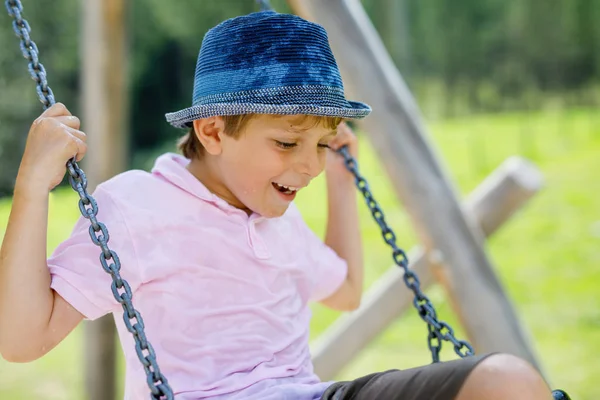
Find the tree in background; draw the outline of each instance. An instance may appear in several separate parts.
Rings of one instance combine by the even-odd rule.
[[[0,87],[0,196],[11,193],[28,130],[33,119],[40,114],[42,109],[38,100],[34,84],[27,71],[27,62],[21,54],[17,38],[13,32],[10,18],[3,7],[0,17]],[[78,21],[79,10],[72,0],[36,0],[35,7],[28,6],[26,2],[26,17],[31,21],[33,38],[40,50],[42,61],[50,78],[50,84],[60,101],[68,102],[73,111],[77,111],[77,83],[79,78],[78,63],[79,30]]]
[[[600,73],[600,0],[361,0],[406,80],[427,114],[436,106],[441,117],[467,112],[490,112],[541,107],[549,94],[566,96],[597,87]],[[130,57],[129,69],[131,96],[131,166],[146,167],[160,146],[172,148],[178,133],[164,121],[163,114],[189,105],[196,57],[206,30],[225,19],[259,10],[254,0],[199,1],[195,0],[130,0],[128,22]],[[79,109],[80,43],[79,25],[81,0],[24,0],[25,14],[33,29],[32,35],[41,52],[41,60],[48,72],[50,85],[58,99],[77,114]],[[0,20],[0,87],[0,195],[10,195],[29,125],[41,110],[7,15],[2,11]],[[285,0],[270,0],[279,12],[290,12]],[[591,97],[582,99],[595,106],[598,99]]]

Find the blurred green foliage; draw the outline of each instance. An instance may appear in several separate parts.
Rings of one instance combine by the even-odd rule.
[[[540,109],[552,99],[572,106],[600,104],[597,86],[600,73],[600,9],[600,1],[590,0],[362,0],[364,5],[390,52],[427,115],[439,117],[520,109]],[[254,0],[199,1],[195,0],[130,0],[128,4],[128,42],[130,57],[128,68],[131,105],[130,132],[131,166],[145,165],[146,154],[161,146],[172,144],[177,132],[163,121],[163,114],[189,105],[196,57],[205,31],[227,18],[259,10]],[[56,97],[77,114],[80,108],[79,88],[81,35],[80,26],[82,1],[74,0],[24,0],[24,15],[32,27],[32,38],[37,43]],[[0,195],[10,193],[28,128],[41,109],[6,11],[0,14],[0,71]],[[282,13],[291,11],[284,0],[271,0],[273,7]]]

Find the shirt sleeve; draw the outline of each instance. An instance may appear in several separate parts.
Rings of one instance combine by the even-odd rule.
[[[102,267],[100,262],[101,248],[92,242],[89,232],[90,221],[80,216],[73,230],[70,237],[59,245],[47,261],[48,266],[51,276],[51,287],[70,304],[84,315],[86,319],[94,320],[121,308],[120,304],[116,301],[111,290],[112,278]],[[123,279],[127,280],[133,292],[139,287],[142,280],[139,273],[138,262],[134,249],[132,238],[127,228],[125,220],[108,193],[99,186],[93,195],[98,204],[98,221],[105,224],[109,233],[109,248],[117,253],[121,266],[120,274]]]
[[[312,287],[310,298],[311,301],[318,302],[323,300],[334,294],[346,279],[348,270],[347,262],[336,254],[337,253],[323,242],[308,226],[305,222],[296,206],[292,203],[290,206],[293,218],[296,220],[298,228],[300,231],[300,236],[305,242],[305,247],[310,263],[310,267]]]

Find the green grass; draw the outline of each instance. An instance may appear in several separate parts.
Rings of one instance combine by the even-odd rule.
[[[462,194],[467,194],[508,156],[520,154],[534,161],[544,173],[546,186],[532,201],[488,241],[487,249],[502,281],[535,345],[535,349],[553,386],[567,389],[576,400],[596,400],[600,395],[595,379],[600,375],[600,363],[596,360],[600,349],[600,164],[600,116],[596,110],[572,110],[568,112],[553,112],[472,117],[430,124],[433,143]],[[80,326],[73,334],[43,359],[25,365],[10,364],[0,361],[0,398],[73,400],[83,398],[83,334]],[[345,379],[389,368],[406,368],[429,362],[423,323],[411,312],[396,322],[339,375]],[[386,176],[366,140],[361,138],[361,170],[368,179],[377,199],[385,210],[387,220],[396,228],[401,245],[409,249],[417,242],[407,214],[396,198]],[[369,286],[391,263],[391,258],[366,208],[362,207],[361,214],[366,256],[366,281]],[[52,194],[49,243],[51,249],[67,236],[78,213],[75,195],[67,189]],[[325,216],[324,180],[317,180],[297,202],[311,227],[320,234],[324,231]],[[315,338],[338,314],[316,306],[311,332]],[[440,317],[451,323],[457,323],[439,287],[434,287],[428,293],[438,306]],[[10,205],[8,200],[0,203],[0,238],[5,228]],[[455,357],[447,348],[443,354],[446,359]]]

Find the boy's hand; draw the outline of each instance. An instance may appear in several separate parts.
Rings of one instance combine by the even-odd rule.
[[[330,141],[329,146],[332,151],[328,151],[326,163],[326,171],[327,179],[338,179],[353,182],[354,178],[352,174],[347,170],[344,159],[337,151],[343,146],[347,146],[349,153],[352,157],[357,158],[358,154],[358,141],[356,136],[350,128],[344,121],[338,127],[336,136]]]
[[[41,189],[49,191],[60,183],[65,173],[65,167],[68,160],[75,157],[78,162],[83,158],[87,150],[85,133],[79,131],[80,123],[78,118],[73,116],[63,104],[57,103],[43,112],[33,123],[29,132],[24,153],[17,178],[18,184],[37,190]]]

